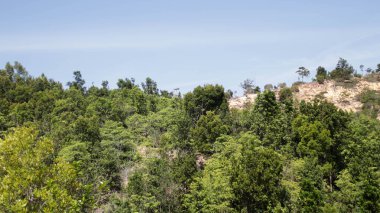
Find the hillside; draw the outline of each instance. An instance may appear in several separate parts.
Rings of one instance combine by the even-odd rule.
[[[380,121],[375,119],[380,109],[380,101],[378,73],[367,74],[362,80],[352,77],[350,81],[337,82],[294,84],[290,89],[281,83],[283,90],[267,90],[229,101],[231,107],[237,108],[256,101],[250,110],[229,110],[227,101],[231,94],[221,85],[204,84],[181,96],[159,89],[157,82],[149,77],[139,85],[133,78],[118,79],[117,88],[110,88],[106,79],[101,86],[85,87],[85,81],[80,71],[74,71],[72,80],[65,84],[43,76],[32,77],[20,63],[6,63],[5,69],[0,69],[0,156],[0,212],[191,212],[357,212],[380,212]],[[321,96],[347,111],[360,111],[357,116],[352,116],[326,101],[299,103],[291,99],[308,100]]]
[[[295,86],[292,87],[293,91],[294,99],[301,101],[310,101],[317,97],[321,97],[332,103],[339,108],[349,112],[356,112],[361,111],[363,107],[363,103],[359,99],[360,94],[367,90],[372,90],[380,92],[380,81],[370,81],[363,79],[354,79],[353,82],[345,83],[341,83],[330,80],[326,81],[322,84],[315,82],[306,83]],[[229,104],[230,108],[235,108],[239,109],[243,108],[246,104],[254,103],[257,94],[249,94],[247,95],[230,99]],[[279,93],[280,89],[275,89],[274,91],[277,97]],[[380,114],[378,118],[380,119]]]

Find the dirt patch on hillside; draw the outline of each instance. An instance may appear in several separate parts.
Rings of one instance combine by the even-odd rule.
[[[247,94],[247,95],[240,97],[235,97],[230,99],[229,102],[229,107],[231,108],[242,109],[246,106],[250,104],[254,103],[255,100],[257,96],[257,94]]]
[[[366,89],[380,91],[380,82],[372,82],[361,80],[356,79],[355,83],[346,83],[350,86],[345,86],[345,83],[338,84],[334,81],[326,81],[323,85],[316,82],[307,83],[299,85],[297,91],[292,94],[294,94],[294,98],[300,101],[302,100],[309,101],[313,100],[316,96],[323,98],[332,103],[339,108],[351,112],[356,112],[362,110],[362,103],[357,99],[358,95]],[[233,98],[229,101],[230,108],[235,108],[240,109],[244,108],[248,104],[253,104],[258,94],[250,94],[245,96]],[[278,90],[275,90],[275,93],[278,94]]]
[[[366,89],[380,91],[380,82],[374,82],[360,81],[356,82],[353,86],[346,87],[343,85],[338,85],[333,81],[328,81],[322,84],[315,82],[299,85],[298,92],[294,93],[296,99],[300,100],[311,101],[317,96],[323,97],[328,101],[332,103],[339,108],[346,111],[355,112],[362,110],[362,103],[358,99],[359,94]]]

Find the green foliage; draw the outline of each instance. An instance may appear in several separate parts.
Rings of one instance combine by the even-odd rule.
[[[132,212],[177,212],[180,208],[180,187],[174,181],[173,171],[167,160],[161,159],[148,159],[145,167],[132,173],[126,189],[128,196],[126,201]]]
[[[131,133],[126,130],[121,124],[113,121],[106,121],[106,122],[100,131],[102,140],[100,144],[100,151],[101,149],[100,157],[98,165],[102,168],[102,174],[104,174],[104,179],[108,180],[109,184],[112,189],[120,190],[122,182],[120,172],[128,166],[136,157],[135,153],[136,149],[136,145],[133,143]]]
[[[5,140],[0,140],[0,168],[1,166],[0,175],[0,210],[6,212],[38,212],[42,211],[46,212],[57,211],[77,212],[83,208],[89,200],[86,200],[86,187],[79,182],[79,177],[74,167],[63,160],[54,157],[53,142],[47,138],[40,138],[37,131],[32,128],[19,128],[6,135]]]
[[[282,168],[281,156],[271,149],[260,147],[255,147],[255,143],[260,143],[248,138],[242,138],[243,147],[239,161],[234,168],[232,179],[233,190],[236,197],[234,204],[238,209],[242,210],[244,209],[249,212],[258,211],[267,211],[276,207],[285,205],[288,197],[286,192],[281,184]]]
[[[219,113],[225,113],[228,109],[227,100],[225,96],[224,88],[219,85],[206,85],[202,87],[199,86],[194,89],[193,92],[187,93],[184,98],[184,103],[185,109],[194,121],[199,120],[200,116],[206,114],[207,111],[216,111]]]
[[[67,84],[68,86],[76,89],[83,92],[87,89],[84,87],[85,81],[82,77],[81,73],[79,72],[81,71],[75,71],[73,72],[74,78],[75,80],[71,82],[68,82]]]
[[[131,89],[137,86],[135,84],[135,79],[133,78],[129,79],[129,78],[124,79],[126,80],[120,79],[118,80],[117,85],[119,88],[120,89]]]
[[[145,83],[143,83],[141,84],[143,89],[146,94],[157,95],[159,90],[158,91],[157,84],[157,83],[150,78],[149,77],[147,78],[146,79]]]
[[[323,84],[324,82],[327,78],[327,70],[323,67],[319,66],[316,71],[316,79],[319,84]]]
[[[36,78],[30,76],[20,63],[6,64],[0,75],[0,212],[91,212],[95,211],[114,212],[379,212],[380,194],[380,122],[376,120],[378,109],[378,92],[369,90],[363,92],[359,97],[364,106],[363,111],[354,114],[339,110],[332,104],[320,99],[304,102],[293,101],[293,89],[281,84],[279,94],[267,89],[261,93],[248,80],[246,85],[249,92],[259,93],[255,103],[242,109],[228,109],[227,98],[231,96],[231,91],[225,92],[221,85],[206,85],[197,87],[182,98],[167,91],[158,91],[157,83],[148,77],[140,89],[133,79],[119,80],[117,89],[113,89],[105,80],[100,87],[93,85],[87,90],[84,86],[85,81],[79,72],[74,73],[74,79],[67,88],[43,75]],[[342,58],[335,69],[327,77],[327,71],[320,66],[317,70],[316,80],[321,83],[328,78],[340,79],[345,85],[355,70]]]
[[[290,88],[284,87],[286,88],[282,88],[279,93],[279,101],[283,103],[285,103],[289,101],[292,101],[293,97],[292,90]]]
[[[310,123],[307,117],[303,116],[299,116],[294,120],[292,125],[294,137],[297,144],[297,152],[301,157],[308,156],[315,157],[319,158],[321,162],[325,162],[329,159],[326,159],[333,142],[331,138],[329,130],[326,129],[321,122],[317,121]]]
[[[205,114],[207,115],[202,115],[195,125],[195,127],[190,130],[191,132],[191,137],[194,141],[194,144],[197,149],[198,150],[203,153],[211,153],[213,150],[213,145],[218,137],[224,134],[227,134],[229,130],[228,128],[222,121],[218,115],[215,115],[215,113],[211,111],[210,111]]]
[[[299,195],[298,205],[297,205],[301,212],[322,212],[321,208],[323,205],[322,199],[323,201],[322,182],[322,171],[321,166],[317,164],[317,159],[313,158],[306,158],[305,163],[301,172],[301,176],[300,187],[301,187]]]
[[[219,153],[214,154],[208,161],[201,177],[195,179],[192,185],[190,194],[186,196],[185,203],[190,212],[238,212],[242,211],[255,212],[267,211],[276,207],[285,205],[287,199],[287,195],[281,183],[281,175],[282,169],[281,156],[274,151],[261,146],[261,142],[253,135],[246,133],[237,140],[230,137],[220,139],[224,144],[219,144],[221,149]]]
[[[263,140],[265,136],[268,131],[269,124],[273,121],[278,114],[279,114],[280,110],[279,104],[277,103],[275,95],[273,91],[272,91],[267,90],[262,93],[259,94],[256,100],[252,110],[249,117],[251,124],[251,128],[254,132],[255,134],[259,136],[259,139]]]
[[[333,79],[337,81],[342,81],[351,79],[354,72],[354,68],[347,62],[347,60],[340,58],[334,70],[329,73],[329,76]]]
[[[244,91],[244,93],[245,95],[255,93],[255,88],[254,81],[250,79],[247,79],[243,81],[240,85]]]
[[[185,196],[185,205],[190,212],[236,212],[231,204],[235,198],[231,182],[233,167],[233,163],[232,159],[237,157],[238,154],[241,149],[241,144],[229,142],[226,142],[223,150],[221,153],[217,153],[208,161],[204,171],[203,172],[201,177],[196,177],[190,188],[190,193]]]
[[[301,78],[303,83],[303,81],[304,77],[308,77],[310,75],[310,71],[306,68],[304,67],[299,67],[299,68],[296,72]]]
[[[359,95],[358,98],[363,104],[362,108],[365,113],[375,118],[377,117],[380,111],[380,93],[374,90],[365,89],[367,90],[363,90]]]
[[[293,96],[292,89],[287,87],[285,87],[281,89],[279,93],[279,102],[281,102],[285,107],[285,111],[288,113],[292,112],[294,109],[293,104],[294,106],[293,100]]]

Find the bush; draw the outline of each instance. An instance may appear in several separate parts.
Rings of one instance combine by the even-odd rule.
[[[330,77],[335,80],[338,81],[342,81],[349,80],[351,79],[353,74],[355,71],[353,67],[349,64],[348,64],[347,60],[340,58],[337,64],[335,69],[329,73]]]
[[[374,117],[378,117],[377,116],[380,111],[380,93],[374,90],[365,89],[365,90],[358,95],[358,100],[363,104],[362,108],[364,113],[368,114]]]

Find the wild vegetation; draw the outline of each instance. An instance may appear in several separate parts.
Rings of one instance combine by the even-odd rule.
[[[248,93],[253,92],[258,95],[254,104],[240,110],[229,109],[227,99],[232,94],[219,85],[203,85],[182,96],[177,93],[159,90],[157,83],[149,78],[139,86],[133,78],[119,79],[116,89],[110,89],[106,80],[100,87],[93,86],[86,88],[84,79],[79,71],[74,72],[74,80],[67,83],[67,89],[59,82],[49,79],[45,76],[32,77],[19,62],[8,64],[0,72],[0,212],[7,212],[154,212],[380,212],[380,122],[371,115],[379,111],[380,100],[378,91],[367,91],[359,97],[364,104],[363,113],[348,113],[322,99],[316,99],[310,102],[298,102],[293,99],[293,90],[282,84],[279,98],[270,88],[262,91],[249,80],[242,84]],[[325,79],[335,79],[342,82],[354,78],[355,70],[342,58],[334,71],[328,72],[322,66],[317,69],[316,81],[322,84]],[[311,72],[302,66],[299,71],[303,81]],[[370,71],[369,75],[375,76],[379,70]]]

